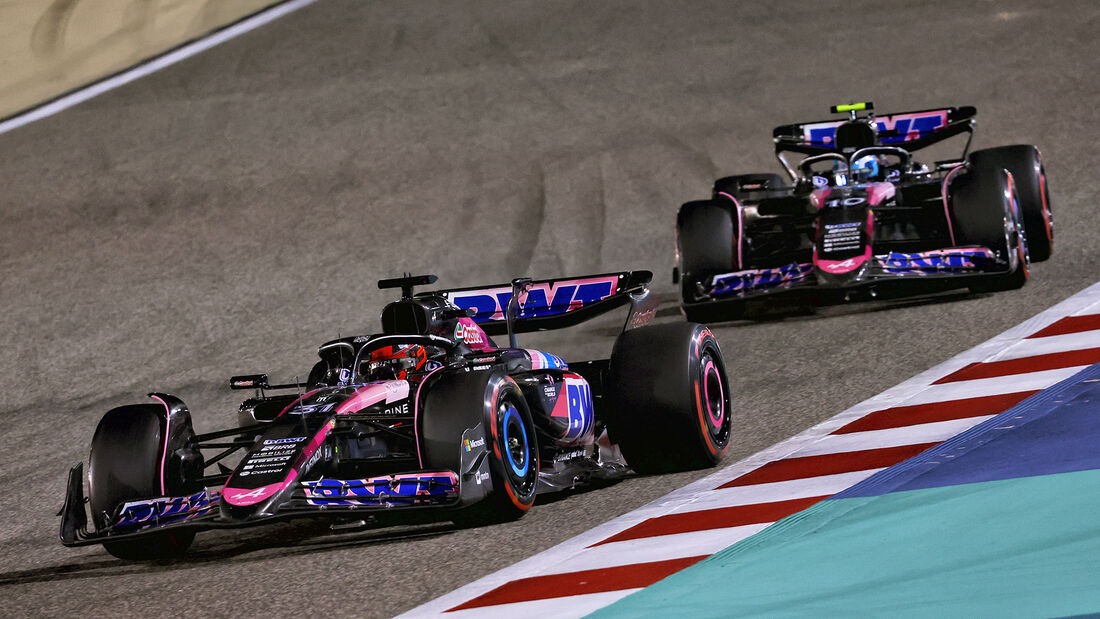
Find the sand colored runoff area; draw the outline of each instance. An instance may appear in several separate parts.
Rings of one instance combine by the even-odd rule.
[[[141,62],[279,2],[271,0],[1,0],[0,5],[0,118],[7,117]]]

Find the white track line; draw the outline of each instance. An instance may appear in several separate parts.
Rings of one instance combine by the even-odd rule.
[[[1008,348],[1001,354],[989,359],[988,361],[998,361],[1022,358],[1044,354],[1100,347],[1100,330],[1089,331],[1022,340],[1018,343]]]
[[[848,449],[877,448],[901,439],[903,429],[908,437],[901,444],[941,441],[949,430],[956,434],[989,417],[979,417],[900,428],[829,436],[834,431],[871,412],[900,406],[951,400],[995,393],[1012,393],[1048,387],[1075,373],[1079,368],[1057,369],[1012,376],[935,385],[931,383],[971,364],[989,360],[1033,333],[1067,316],[1100,313],[1100,284],[1096,284],[996,337],[922,373],[791,438],[683,487],[637,510],[603,524],[532,557],[409,611],[405,617],[438,616],[444,611],[508,583],[527,577],[573,572],[610,566],[602,548],[622,547],[651,561],[677,554],[676,550],[641,550],[644,539],[593,545],[651,518],[676,512],[687,512],[726,506],[764,502],[837,493],[842,478],[847,477],[854,484],[875,471],[864,471],[716,490],[719,486],[775,460],[818,453],[842,453]],[[636,590],[622,591],[504,604],[448,613],[442,616],[512,617],[525,614],[560,617],[578,617],[600,608]],[[680,533],[648,539],[665,541],[674,539],[701,549],[726,530],[736,537],[739,526],[705,532]],[[817,495],[814,489],[828,489]]]
[[[586,570],[614,567],[673,559],[710,555],[754,534],[773,524],[769,522],[666,535],[661,537],[663,544],[654,544],[650,538],[613,542],[585,549],[567,560],[548,567],[542,574],[558,574],[575,572],[581,569]]]
[[[669,513],[680,513],[781,501],[786,500],[832,495],[860,482],[883,469],[875,468],[855,472],[807,477],[791,480],[717,489],[707,493],[700,493],[693,501],[681,504]]]
[[[946,383],[931,386],[905,401],[900,405],[911,405],[944,402],[983,396],[1006,394],[1045,389],[1075,374],[1088,366],[1083,365],[1042,371]]]
[[[792,457],[800,457],[842,453],[936,442],[941,442],[958,434],[994,416],[992,415],[982,416],[898,427],[888,429],[842,434],[829,435],[792,454]]]
[[[317,0],[290,0],[269,8],[210,34],[178,47],[128,69],[61,96],[39,106],[0,121],[0,134],[52,115],[176,63],[250,31],[315,2]]]

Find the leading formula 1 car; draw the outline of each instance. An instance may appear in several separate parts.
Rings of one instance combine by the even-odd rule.
[[[648,290],[651,272],[634,271],[558,280],[517,279],[510,285],[414,293],[414,286],[433,283],[435,276],[411,276],[378,282],[381,288],[402,288],[402,298],[385,306],[381,314],[382,334],[342,338],[322,344],[306,385],[270,385],[264,373],[232,377],[231,388],[256,390],[240,407],[237,426],[204,434],[194,433],[188,408],[174,395],[151,393],[154,402],[113,408],[100,421],[92,440],[85,499],[83,463],[70,469],[60,532],[63,545],[102,544],[114,556],[135,561],[181,556],[199,530],[251,526],[280,519],[321,516],[346,525],[372,515],[436,511],[440,518],[473,524],[517,518],[532,506],[537,493],[568,488],[587,480],[620,477],[631,469],[644,473],[705,467],[717,464],[730,440],[729,387],[719,346],[707,327],[688,323],[648,325],[657,307]],[[515,333],[569,326],[625,304],[631,310],[609,358],[568,364],[558,356],[516,346]],[[508,333],[509,346],[498,347],[489,335]],[[233,467],[223,464],[232,454],[241,457]]]
[[[1018,288],[1027,281],[1029,263],[1048,259],[1054,246],[1051,209],[1045,173],[1039,151],[1032,145],[1001,146],[968,153],[977,111],[972,107],[936,109],[874,117],[871,102],[831,107],[832,113],[849,113],[848,119],[779,126],[774,129],[775,153],[790,179],[771,173],[730,176],[716,180],[711,199],[685,203],[678,212],[674,283],[680,283],[682,309],[690,321],[740,318],[749,299],[764,298],[831,302],[942,291],[954,288],[988,291]],[[967,138],[962,157],[928,166],[913,159],[913,152],[965,132]],[[788,160],[790,154],[804,157],[796,162]]]

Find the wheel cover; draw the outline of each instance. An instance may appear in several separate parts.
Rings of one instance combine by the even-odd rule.
[[[509,469],[509,473],[517,482],[517,487],[521,485],[530,468],[530,452],[525,425],[517,409],[510,403],[506,402],[501,404],[500,411],[503,429],[503,453],[505,462]]]

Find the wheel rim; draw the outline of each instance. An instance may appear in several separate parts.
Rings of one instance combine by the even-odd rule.
[[[527,475],[530,469],[530,449],[525,425],[519,412],[510,402],[501,403],[499,413],[502,419],[503,455],[511,476],[516,479],[518,487]]]

